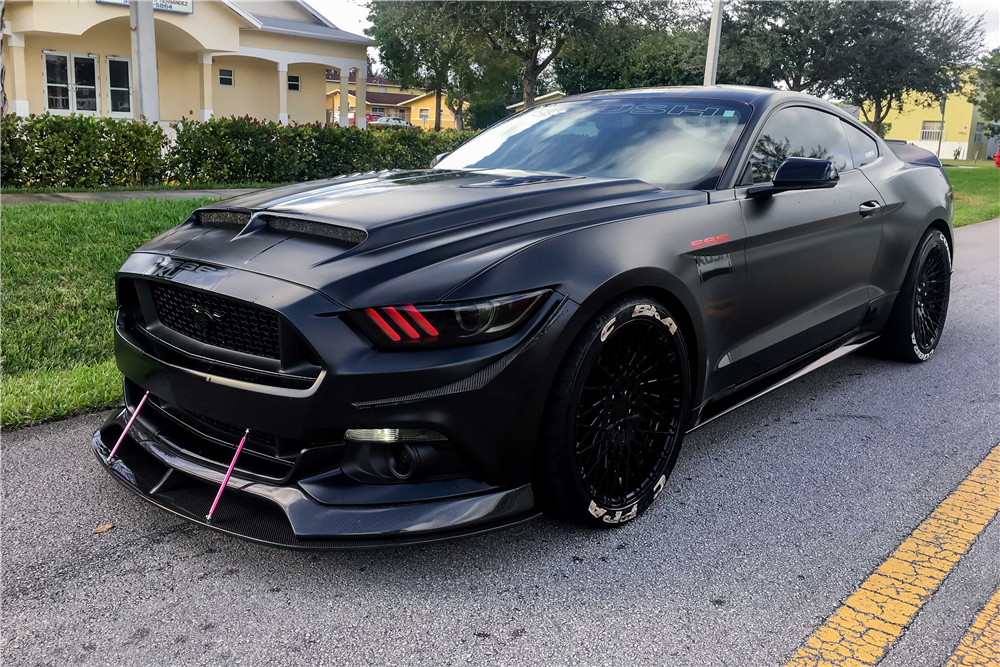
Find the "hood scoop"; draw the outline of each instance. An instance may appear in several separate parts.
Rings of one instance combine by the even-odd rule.
[[[536,175],[530,175],[502,178],[484,182],[461,185],[462,188],[504,188],[556,181],[569,180],[582,177],[577,176],[545,175],[540,174]]]
[[[363,230],[327,222],[260,212],[243,209],[210,209],[197,211],[196,218],[198,223],[206,227],[227,228],[236,232],[231,241],[266,229],[277,233],[326,239],[349,249],[358,246],[367,239],[367,233]]]

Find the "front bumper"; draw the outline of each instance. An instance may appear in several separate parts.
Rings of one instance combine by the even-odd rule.
[[[361,506],[331,506],[322,504],[296,484],[273,484],[233,474],[210,524],[205,516],[224,477],[224,471],[194,460],[174,442],[150,431],[147,422],[137,419],[109,465],[106,458],[131,414],[128,406],[110,417],[91,439],[94,455],[115,479],[137,495],[169,512],[224,533],[275,547],[310,550],[347,550],[427,543],[486,532],[529,520],[538,514],[530,485],[506,489],[478,489],[457,485],[453,496],[432,501]]]

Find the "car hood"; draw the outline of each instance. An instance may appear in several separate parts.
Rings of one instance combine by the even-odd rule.
[[[708,203],[704,191],[664,191],[637,180],[566,176],[495,170],[458,171],[422,170],[375,173],[293,185],[249,194],[201,208],[275,215],[345,228],[364,241],[353,248],[316,234],[279,232],[265,226],[246,234],[237,227],[187,223],[143,246],[139,250],[261,273],[318,290],[346,308],[440,300],[461,283],[527,245],[574,228],[652,212]]]

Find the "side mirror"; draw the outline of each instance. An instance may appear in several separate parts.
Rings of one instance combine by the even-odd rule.
[[[433,168],[439,163],[446,157],[451,154],[449,152],[439,154],[431,161],[430,168]]]
[[[839,172],[836,166],[830,160],[796,157],[792,157],[784,160],[779,166],[774,176],[772,184],[750,187],[746,193],[751,197],[768,197],[776,193],[793,190],[832,188],[839,182]]]

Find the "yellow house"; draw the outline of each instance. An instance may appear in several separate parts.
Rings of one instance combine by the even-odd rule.
[[[885,138],[904,140],[934,153],[944,159],[983,159],[987,158],[987,140],[984,135],[985,123],[976,105],[969,103],[964,93],[949,95],[946,100],[943,118],[940,104],[935,103],[930,106],[921,106],[913,97],[904,101],[902,111],[892,110],[883,122],[892,124]]]
[[[212,116],[245,116],[280,122],[326,122],[326,71],[353,72],[365,82],[369,38],[340,30],[305,1],[160,0],[129,5],[127,0],[7,0],[2,51],[6,62],[6,88],[12,111],[18,115],[71,113],[128,118],[142,117],[165,123],[187,118],[204,120]]]
[[[406,89],[381,77],[370,77],[367,82],[367,89],[365,111],[373,120],[383,117],[399,118],[424,129],[433,130],[433,110],[435,102],[433,92],[429,93],[416,89]],[[330,73],[327,78],[328,86],[327,100],[328,122],[340,124],[340,104],[339,73]],[[445,103],[445,96],[442,94],[441,111],[441,129],[457,129],[454,115]],[[349,79],[348,104],[350,113],[354,114],[357,108],[355,75],[351,74]],[[467,109],[469,105],[465,102],[462,109]]]

